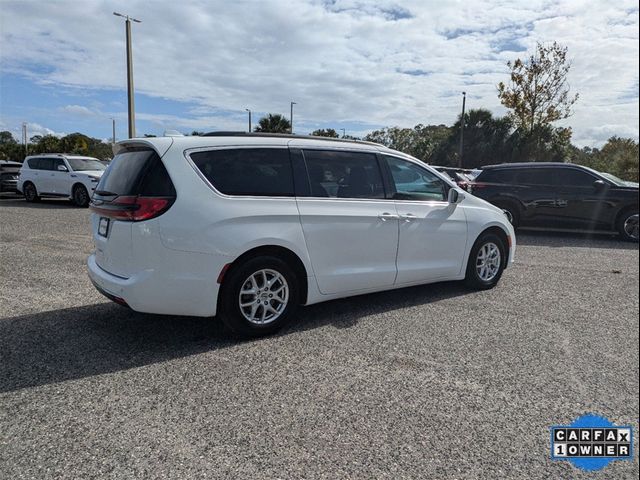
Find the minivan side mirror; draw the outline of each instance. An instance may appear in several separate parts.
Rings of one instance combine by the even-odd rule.
[[[596,180],[595,180],[593,184],[596,191],[600,191],[606,188],[607,184],[606,182],[600,179]]]
[[[454,188],[450,188],[448,194],[448,202],[451,204],[456,204],[460,202],[461,202],[464,197],[464,195],[459,192]]]
[[[58,165],[57,168],[58,171],[68,172],[68,168],[64,165]]]

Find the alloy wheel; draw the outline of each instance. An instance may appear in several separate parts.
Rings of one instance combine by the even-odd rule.
[[[501,255],[499,247],[494,242],[487,242],[479,250],[476,259],[476,271],[479,278],[485,282],[489,282],[493,280],[500,271],[501,261]]]
[[[623,226],[625,234],[630,238],[634,240],[639,240],[639,214],[633,214],[626,218]]]
[[[269,269],[262,269],[249,276],[243,283],[238,298],[240,310],[246,320],[253,324],[264,325],[271,323],[280,317],[286,308],[289,298],[289,286],[284,276],[275,270]]]

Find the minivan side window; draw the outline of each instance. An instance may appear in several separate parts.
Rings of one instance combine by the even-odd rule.
[[[311,197],[350,198],[384,199],[385,195],[382,177],[376,155],[371,153],[345,151],[313,150],[303,150],[304,158],[310,183]]]
[[[592,187],[597,178],[587,173],[577,169],[571,168],[560,168],[556,173],[555,179],[557,185],[569,187]]]
[[[227,195],[264,196],[294,196],[293,174],[288,149],[282,148],[235,148],[233,149],[222,149],[194,152],[190,154],[190,158],[198,169],[217,191]]]
[[[436,175],[426,169],[424,169],[413,163],[399,158],[388,156],[384,156],[391,172],[396,191],[393,198],[400,200],[439,201],[444,201],[446,197],[446,187],[444,182]]]

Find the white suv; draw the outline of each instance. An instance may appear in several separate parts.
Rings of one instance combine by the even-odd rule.
[[[226,133],[187,137],[165,137],[120,141],[118,151],[96,189],[91,206],[95,253],[88,258],[89,275],[97,289],[109,298],[138,311],[171,315],[218,316],[234,331],[247,337],[272,333],[293,318],[296,307],[354,295],[446,280],[465,280],[471,288],[486,289],[496,285],[515,252],[514,230],[501,210],[465,192],[440,173],[411,156],[371,143],[283,135]]]
[[[43,197],[69,198],[78,206],[85,207],[89,205],[91,196],[106,167],[98,159],[90,157],[60,154],[41,154],[27,157],[22,166],[18,180],[18,190],[24,194],[26,201],[34,202]]]

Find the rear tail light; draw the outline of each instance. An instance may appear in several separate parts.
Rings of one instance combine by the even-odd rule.
[[[469,193],[473,193],[473,191],[484,188],[489,186],[489,184],[485,183],[477,182],[474,182],[466,184],[466,188]]]
[[[92,202],[90,207],[92,211],[102,216],[108,217],[116,220],[129,221],[139,221],[148,220],[159,216],[167,210],[173,203],[176,197],[155,197],[133,196],[120,196],[107,203]]]

